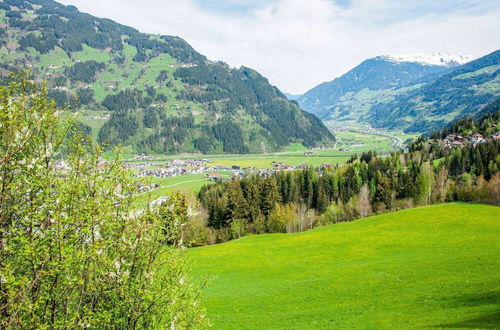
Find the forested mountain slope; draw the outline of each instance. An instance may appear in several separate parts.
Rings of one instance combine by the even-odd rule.
[[[433,82],[413,91],[408,95],[399,97],[390,103],[376,105],[373,109],[372,124],[377,127],[392,128],[402,128],[409,132],[421,132],[435,130],[458,118],[468,115],[483,114],[489,110],[483,108],[500,96],[500,49],[490,54],[461,66],[442,76]]]
[[[444,65],[432,65],[421,63],[395,61],[386,57],[379,57],[366,61],[343,76],[331,82],[320,85],[299,98],[299,103],[303,108],[316,114],[322,119],[337,122],[351,122],[386,129],[404,130],[408,132],[430,132],[466,115],[475,116],[490,111],[485,106],[494,101],[500,94],[500,82],[498,76],[500,65],[500,50],[460,66],[457,62],[451,62]]]
[[[317,115],[324,120],[353,120],[363,122],[368,122],[370,117],[369,109],[374,103],[392,100],[397,95],[418,87],[422,82],[414,82],[428,76],[433,76],[450,69],[455,63],[449,63],[438,65],[404,61],[399,61],[387,56],[379,56],[367,60],[340,77],[330,82],[323,83],[304,94],[298,100],[302,108]]]
[[[60,106],[71,105],[83,114],[82,123],[91,126],[95,138],[106,147],[122,144],[137,152],[158,153],[192,152],[213,153],[241,153],[279,150],[292,142],[300,142],[309,147],[333,142],[334,137],[318,118],[301,110],[297,104],[288,100],[280,91],[254,70],[244,67],[234,69],[223,63],[209,61],[179,37],[143,34],[132,28],[79,12],[74,6],[65,6],[51,0],[0,0],[0,75],[5,76],[10,72],[29,68],[34,78],[48,81],[49,94]]]

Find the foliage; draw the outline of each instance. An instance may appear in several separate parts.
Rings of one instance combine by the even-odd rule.
[[[95,102],[94,95],[95,97],[95,94],[93,90],[89,88],[81,88],[77,90],[77,97],[79,102],[83,105],[87,105],[91,104]]]
[[[47,98],[50,100],[54,100],[57,106],[63,108],[61,107],[73,106],[75,105],[77,101],[75,97],[71,94],[66,91],[53,89],[54,90],[49,90],[47,93]]]
[[[77,133],[67,140],[66,135],[72,128],[73,120],[61,120],[62,111],[55,109],[55,103],[47,101],[46,90],[28,81],[24,76],[12,78],[10,84],[0,87],[0,290],[0,328],[7,328],[203,328],[207,325],[202,311],[197,304],[197,292],[187,281],[187,270],[182,251],[164,244],[176,233],[176,224],[185,206],[178,203],[163,205],[164,211],[172,208],[173,212],[151,210],[144,213],[132,212],[132,203],[136,190],[136,184],[118,161],[100,163],[100,149],[82,143]],[[66,152],[65,163],[57,163],[57,156]],[[166,228],[164,219],[168,216],[170,220]]]
[[[116,94],[108,94],[104,100],[103,99],[102,105],[112,111],[129,110],[138,108],[144,105],[144,99],[142,91],[135,89],[127,89],[120,92]]]
[[[129,137],[134,135],[137,131],[139,127],[139,123],[136,116],[133,114],[128,114],[125,116],[120,116],[119,114],[113,113],[110,118],[110,120],[106,122],[101,130],[99,131],[98,140],[100,144],[106,147],[113,147],[119,145],[121,141],[125,140]]]

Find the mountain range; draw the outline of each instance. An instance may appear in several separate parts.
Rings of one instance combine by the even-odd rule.
[[[500,96],[500,86],[497,73],[500,68],[499,50],[474,61],[469,55],[446,55],[442,54],[405,56],[380,56],[367,60],[340,77],[330,82],[321,84],[302,95],[294,97],[303,109],[317,115],[324,120],[339,123],[350,123],[368,125],[379,128],[390,129],[400,129],[410,132],[428,132],[441,127],[462,116],[480,113],[483,107]]]
[[[29,68],[34,79],[47,81],[48,95],[61,106],[67,106],[82,114],[81,122],[98,142],[107,147],[122,145],[135,152],[156,153],[198,152],[205,153],[235,153],[266,152],[280,150],[294,141],[309,147],[331,144],[336,139],[317,117],[300,109],[297,103],[288,100],[282,92],[256,71],[246,67],[232,68],[225,63],[210,61],[181,38],[173,36],[144,34],[130,27],[80,12],[73,6],[66,6],[51,0],[1,0],[0,7],[0,75],[5,77],[9,73]]]
[[[320,119],[338,124],[357,124],[408,132],[428,132],[439,128],[465,115],[474,116],[492,107],[485,107],[500,98],[500,50],[475,60],[469,55],[427,54],[380,56],[366,60],[342,76],[314,88],[302,95],[286,95],[256,71],[247,67],[233,68],[222,62],[210,61],[178,36],[144,34],[131,27],[83,13],[73,6],[65,6],[51,0],[0,0],[0,76],[4,77],[13,72],[29,69],[34,80],[47,82],[48,96],[62,106],[79,112],[82,126],[95,140],[106,148],[122,145],[132,152],[155,153],[254,153],[278,151],[294,142],[309,147],[331,145],[335,138]]]

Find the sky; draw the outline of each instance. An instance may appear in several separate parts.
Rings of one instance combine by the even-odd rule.
[[[330,81],[348,71],[366,59],[380,55],[392,55],[422,53],[468,54],[479,57],[500,48],[500,0],[494,0],[166,0],[58,0],[63,4],[76,6],[82,11],[100,17],[105,17],[147,33],[179,36],[186,40],[198,51],[212,60],[221,60],[234,67],[245,66],[256,69],[284,92],[300,95],[323,81]]]

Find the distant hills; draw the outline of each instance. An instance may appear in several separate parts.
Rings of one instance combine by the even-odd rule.
[[[429,56],[422,55],[393,57],[389,56],[380,56],[365,61],[344,75],[330,82],[322,84],[312,89],[297,99],[302,108],[317,115],[322,119],[337,122],[349,122],[359,124],[366,124],[376,127],[390,129],[402,129],[408,132],[427,132],[441,127],[459,117],[479,113],[483,107],[500,95],[500,87],[497,75],[500,68],[499,51],[468,63],[471,57],[464,55],[450,56],[438,54]]]
[[[276,87],[270,85],[268,80],[250,68],[230,68],[226,63],[209,61],[181,38],[172,36],[144,34],[130,27],[82,13],[75,6],[65,6],[51,0],[0,0],[0,75],[5,76],[10,72],[30,68],[34,79],[48,80],[49,95],[61,106],[71,105],[83,114],[82,123],[87,126],[96,140],[108,147],[120,144],[135,152],[156,153],[196,152],[207,153],[243,153],[277,151],[295,141],[311,147],[334,142],[334,137],[317,117],[300,109],[296,102],[289,101]]]

